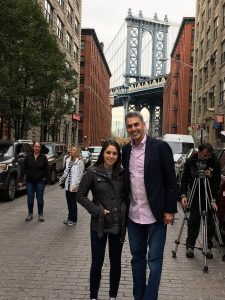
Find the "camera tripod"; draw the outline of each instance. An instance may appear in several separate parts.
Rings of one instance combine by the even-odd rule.
[[[219,223],[216,211],[213,208],[211,204],[213,198],[212,195],[208,178],[205,175],[204,170],[198,170],[198,177],[195,178],[194,181],[186,208],[184,210],[184,216],[178,236],[177,240],[175,240],[175,250],[172,251],[172,257],[176,259],[176,254],[179,246],[185,222],[189,220],[189,214],[197,186],[198,186],[198,194],[199,212],[201,221],[203,244],[202,242],[202,247],[193,247],[203,252],[204,258],[204,265],[203,272],[206,273],[208,272],[207,257],[208,248],[207,225],[207,220],[209,211],[212,211],[213,220],[215,227],[215,231],[217,235],[219,246],[222,247],[222,260],[225,261],[224,245],[222,239],[219,227]],[[204,185],[204,193],[205,203],[204,210],[201,200],[201,189]],[[189,248],[191,246],[184,243],[182,244]]]

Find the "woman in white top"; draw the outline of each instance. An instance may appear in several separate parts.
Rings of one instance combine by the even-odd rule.
[[[68,217],[65,221],[64,219],[64,224],[69,225],[75,225],[77,221],[77,208],[76,193],[83,174],[84,168],[84,164],[82,160],[81,158],[80,160],[80,151],[78,147],[72,144],[70,158],[69,157],[66,161],[66,167],[62,176],[59,180],[59,182],[62,182],[66,177],[65,186],[65,190],[68,208]]]

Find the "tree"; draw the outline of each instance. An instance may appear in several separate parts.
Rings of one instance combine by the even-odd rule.
[[[41,122],[47,129],[50,119],[61,118],[63,114],[70,113],[73,105],[72,100],[73,92],[77,85],[75,71],[66,66],[65,56],[60,50],[55,37],[51,32],[40,7],[36,0],[0,0],[0,107],[0,111],[6,120],[14,130],[16,139],[24,137],[25,132],[34,126],[39,126]]]

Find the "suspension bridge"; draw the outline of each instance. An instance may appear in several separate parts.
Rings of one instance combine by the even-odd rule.
[[[123,24],[105,52],[106,58],[112,73],[110,84],[110,97],[113,99],[114,107],[118,107],[123,106],[125,115],[129,110],[136,110],[140,111],[145,107],[149,113],[149,122],[148,126],[150,134],[156,137],[161,136],[163,87],[166,81],[167,63],[165,59],[168,55],[168,33],[171,26],[177,29],[179,25],[168,21],[167,15],[160,21],[156,13],[152,19],[144,18],[142,11],[140,11],[138,16],[133,15],[130,8]]]

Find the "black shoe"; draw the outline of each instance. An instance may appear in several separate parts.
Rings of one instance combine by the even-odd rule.
[[[43,216],[44,215],[39,215],[38,218],[39,223],[40,222],[44,222],[45,220]]]
[[[194,256],[194,249],[192,248],[188,248],[186,252],[186,257],[189,258],[193,258]]]
[[[68,221],[70,220],[66,219],[62,222],[66,225],[68,225]]]
[[[31,221],[33,218],[33,214],[28,214],[28,215],[25,220],[27,222]]]
[[[208,259],[212,259],[213,257],[213,252],[212,254],[211,249],[208,249],[207,253],[206,254],[206,258]]]

